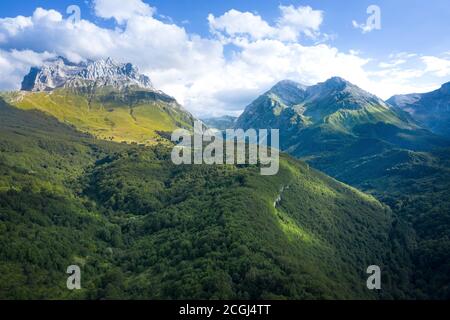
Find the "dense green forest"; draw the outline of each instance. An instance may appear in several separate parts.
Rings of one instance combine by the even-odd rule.
[[[450,299],[450,161],[450,149],[438,149],[428,152],[416,152],[405,150],[397,150],[381,157],[395,157],[396,161],[389,165],[379,159],[380,173],[378,177],[354,182],[359,188],[373,194],[383,202],[390,206],[396,215],[410,226],[414,230],[416,243],[413,247],[409,246],[413,266],[410,280],[415,288],[415,295],[420,298]]]
[[[98,140],[37,111],[23,111],[0,102],[0,299],[62,298],[67,299],[191,298],[212,299],[217,298],[342,299],[410,298],[415,296],[410,286],[411,258],[404,246],[416,244],[410,227],[396,218],[390,209],[373,198],[322,174],[299,161],[282,154],[280,172],[274,176],[260,176],[258,166],[213,166],[197,165],[174,166],[170,160],[170,149],[167,145],[145,146],[123,144]],[[369,291],[366,286],[366,267],[374,264],[382,267],[382,291]],[[80,265],[82,272],[82,290],[66,290],[66,267],[73,264]]]
[[[450,231],[450,140],[444,136],[436,135],[422,127],[406,112],[388,105],[384,101],[341,78],[336,77],[310,87],[289,80],[281,81],[249,104],[236,122],[236,127],[251,128],[271,127],[280,129],[280,145],[282,150],[308,163],[313,167],[339,180],[374,196],[392,209],[396,220],[391,242],[396,253],[395,259],[404,261],[404,266],[395,274],[403,274],[397,284],[412,298],[450,299],[450,249],[449,245]],[[422,104],[423,112],[427,114],[434,108],[443,108],[448,96],[442,95],[440,104]],[[396,263],[389,263],[395,269]]]

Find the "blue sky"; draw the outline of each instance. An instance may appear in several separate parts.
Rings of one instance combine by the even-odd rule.
[[[342,76],[385,99],[394,93],[421,92],[431,90],[450,80],[450,2],[446,0],[347,1],[325,0],[308,1],[204,0],[170,0],[140,1],[97,0],[19,1],[2,0],[0,4],[0,89],[13,89],[18,87],[21,79],[30,66],[39,64],[53,55],[64,55],[72,60],[93,59],[106,56],[135,63],[152,78],[156,86],[174,96],[190,110],[198,115],[238,114],[251,100],[278,81],[287,77],[310,85],[334,75]],[[356,26],[364,25],[369,15],[365,10],[371,5],[379,6],[381,27],[365,32]],[[67,26],[66,8],[70,5],[79,5],[81,12],[81,21],[78,26]]]

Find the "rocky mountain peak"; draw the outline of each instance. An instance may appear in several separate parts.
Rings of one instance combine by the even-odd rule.
[[[282,80],[273,86],[267,93],[269,95],[276,95],[278,99],[280,99],[284,103],[288,105],[292,105],[301,102],[305,98],[306,94],[307,87],[297,82],[289,80]]]
[[[290,80],[281,80],[273,86],[271,90],[280,90],[285,89],[283,90],[291,89],[306,90],[307,86],[301,84],[297,82]]]
[[[94,60],[90,60],[86,62],[74,63],[62,57],[58,57],[47,61],[41,67],[33,67],[23,80],[21,89],[27,91],[50,91],[57,88],[66,87],[104,86],[110,86],[116,89],[121,89],[133,86],[154,91],[150,78],[140,73],[137,67],[130,63],[120,63],[115,61],[111,58]]]
[[[335,76],[323,82],[321,82],[315,85],[311,86],[309,91],[312,93],[319,91],[323,93],[326,92],[334,92],[351,91],[355,92],[356,91],[362,93],[363,90],[358,87],[350,82],[340,77]],[[365,92],[364,93],[369,95],[369,93]]]

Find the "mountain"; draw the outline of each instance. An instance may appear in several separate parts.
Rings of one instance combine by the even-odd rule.
[[[214,129],[223,130],[230,129],[234,128],[234,124],[237,119],[237,117],[236,117],[225,115],[225,116],[206,118],[202,119],[203,123],[207,126]]]
[[[259,165],[174,165],[171,160],[172,144],[159,136],[165,131],[178,127],[190,128],[193,118],[171,97],[156,89],[132,67],[126,68],[110,60],[77,64],[60,59],[29,73],[21,92],[5,93],[0,96],[0,281],[0,299],[376,299],[449,298],[450,235],[450,156],[446,141],[421,128],[407,113],[394,108],[339,77],[309,87],[290,81],[281,82],[250,105],[234,126],[281,129],[283,149],[340,179],[373,194],[376,198],[322,173],[303,161],[281,153],[279,174],[262,177]],[[67,265],[79,265],[82,271],[82,290],[66,290]],[[370,291],[366,286],[368,265],[379,265],[382,271],[382,291]]]
[[[179,127],[192,128],[194,117],[187,111],[173,98],[161,91],[155,89],[147,76],[140,74],[137,68],[129,63],[124,64],[118,63],[111,59],[83,62],[75,64],[61,57],[46,62],[43,66],[31,68],[29,74],[24,77],[21,91],[2,94],[3,98],[15,107],[27,110],[33,109],[40,110],[55,117],[60,121],[74,126],[80,131],[89,133],[101,139],[149,144],[164,140],[161,136],[161,132],[170,132]]]
[[[305,161],[335,178],[373,195],[392,209],[396,218],[408,228],[401,227],[408,236],[401,236],[401,251],[407,261],[400,271],[409,275],[408,281],[412,286],[411,291],[415,297],[448,299],[450,278],[444,270],[450,266],[450,243],[447,238],[450,233],[450,141],[423,128],[405,111],[388,105],[375,96],[340,78],[332,78],[322,83],[308,87],[289,81],[280,82],[249,105],[237,121],[236,127],[251,128],[276,128],[280,130],[281,149]]]
[[[450,137],[450,82],[442,84],[441,88],[431,92],[420,94],[416,94],[396,95],[387,100],[389,104],[407,112],[420,124],[434,133]]]
[[[261,176],[257,166],[212,165],[176,166],[170,160],[170,147],[160,144],[152,146],[122,144],[96,139],[38,110],[22,110],[0,101],[0,299],[296,299],[365,299],[403,297],[407,292],[398,283],[408,282],[404,272],[390,272],[393,265],[404,265],[404,260],[397,260],[397,234],[401,231],[391,211],[375,199],[335,180],[286,155],[281,156],[279,174],[272,176]],[[383,292],[377,292],[366,289],[366,267],[375,264],[383,269]],[[82,271],[82,290],[66,290],[67,265],[79,265]]]
[[[33,67],[28,74],[23,78],[21,90],[28,91],[51,91],[57,88],[99,87],[110,86],[116,89],[121,89],[134,86],[145,89],[155,91],[151,82],[147,76],[140,74],[137,68],[130,63],[118,63],[110,58],[93,61],[82,62],[77,64],[69,61],[63,57],[58,57],[55,59],[48,60],[46,64],[41,67]]]
[[[322,83],[308,87],[289,81],[283,81],[277,84],[250,104],[236,122],[235,128],[279,128],[282,149],[296,156],[313,156],[322,158],[331,152],[338,152],[344,148],[358,148],[358,144],[362,139],[375,140],[382,144],[413,148],[419,148],[445,143],[437,137],[419,127],[406,113],[400,112],[392,108],[380,99],[339,77],[334,77]]]

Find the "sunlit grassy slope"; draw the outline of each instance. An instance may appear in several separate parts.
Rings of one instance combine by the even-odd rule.
[[[26,110],[37,109],[55,117],[61,122],[72,125],[80,131],[89,133],[98,138],[119,142],[135,142],[145,144],[153,144],[161,140],[158,132],[172,131],[178,127],[191,128],[193,120],[192,116],[178,105],[175,100],[161,93],[132,89],[121,92],[106,88],[101,88],[92,92],[88,90],[60,89],[49,92],[16,92],[5,95],[5,99],[16,107]]]
[[[0,102],[0,298],[154,298],[158,299],[227,298],[327,299],[376,298],[381,295],[366,288],[367,265],[380,265],[383,271],[383,296],[389,298],[397,282],[385,264],[392,255],[392,213],[377,200],[320,173],[299,161],[283,155],[279,173],[274,176],[261,176],[258,166],[213,166],[209,165],[175,166],[170,161],[170,148],[163,146],[134,146],[95,139],[36,111],[24,111]],[[81,265],[82,273],[82,290],[73,292],[66,289],[66,267],[73,264]]]

